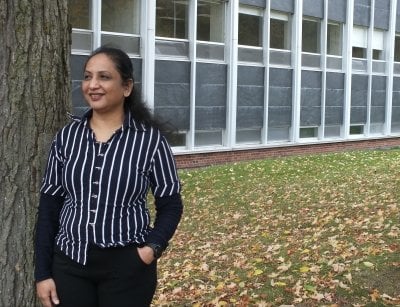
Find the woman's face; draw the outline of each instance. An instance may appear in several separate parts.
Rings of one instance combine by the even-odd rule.
[[[123,112],[123,106],[125,97],[129,96],[132,89],[133,83],[132,81],[124,83],[119,73],[116,69],[114,63],[107,55],[101,53],[94,56],[87,62],[84,74],[84,79],[82,82],[82,90],[85,99],[94,112],[101,113]]]

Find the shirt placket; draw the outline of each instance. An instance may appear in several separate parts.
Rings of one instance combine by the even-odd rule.
[[[93,234],[91,241],[95,241],[95,232],[96,218],[98,210],[98,206],[100,194],[100,183],[103,164],[106,151],[110,143],[101,143],[95,142],[95,152],[96,152],[93,172],[91,186],[92,186],[91,191],[92,191],[90,199],[89,216],[89,224],[93,230],[91,233]]]

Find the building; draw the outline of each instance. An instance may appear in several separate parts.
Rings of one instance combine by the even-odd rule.
[[[335,144],[354,141],[391,140],[400,146],[400,0],[84,0],[70,0],[69,4],[72,27],[72,54],[71,59],[74,109],[79,114],[85,106],[80,90],[82,64],[89,53],[98,46],[109,43],[120,46],[131,56],[136,72],[135,79],[140,85],[143,97],[156,114],[173,123],[179,131],[179,137],[172,143],[176,155],[269,149],[289,146]]]

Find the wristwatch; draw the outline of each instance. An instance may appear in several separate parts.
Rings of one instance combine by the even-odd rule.
[[[156,259],[160,258],[163,252],[163,248],[159,245],[155,243],[146,243],[145,246],[147,246],[151,248],[153,250],[154,256]]]

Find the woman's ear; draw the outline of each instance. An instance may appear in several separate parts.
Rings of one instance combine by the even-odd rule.
[[[127,97],[129,96],[134,89],[133,79],[132,81],[132,79],[128,79],[130,80],[126,81],[125,85],[124,96]]]

